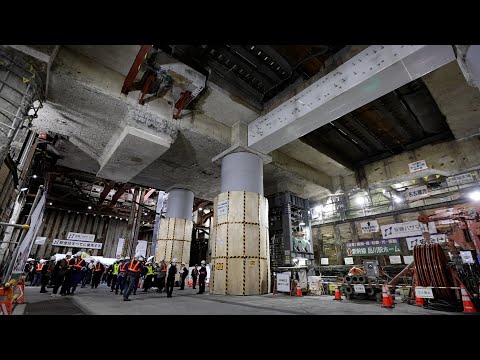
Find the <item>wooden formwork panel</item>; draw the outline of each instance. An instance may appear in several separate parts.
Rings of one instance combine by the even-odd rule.
[[[243,295],[243,259],[239,258],[229,258],[228,261],[228,295]]]
[[[160,219],[160,224],[157,238],[160,239],[167,239],[168,237],[168,231],[169,219],[163,218]]]
[[[179,239],[184,240],[185,238],[185,226],[186,220],[184,219],[174,219],[174,225],[175,223],[173,235],[172,239],[176,239],[177,240]],[[191,237],[191,233],[190,232],[189,237]]]
[[[245,255],[248,256],[253,256],[257,257],[260,255],[259,252],[259,245],[261,245],[259,235],[259,226],[257,225],[250,225],[246,224],[245,227],[246,248],[246,252]]]
[[[245,295],[256,295],[260,294],[259,289],[259,281],[260,279],[259,274],[259,259],[246,258],[245,261],[245,276],[246,280],[245,291]]]
[[[213,292],[211,293],[224,295],[226,292],[225,282],[226,278],[226,259],[222,258],[223,259],[215,259],[214,262],[214,277],[213,281],[210,282],[210,287],[212,291]]]
[[[190,259],[190,255],[191,241],[183,241],[183,255],[182,260],[188,267]]]
[[[170,261],[173,257],[172,258],[173,242],[172,240],[167,240],[165,241],[166,245],[166,255],[165,257],[166,261]]]
[[[244,192],[235,191],[231,191],[229,194],[228,220],[229,223],[236,222],[244,222]]]
[[[229,223],[228,250],[228,256],[243,256],[243,224],[233,224]]]
[[[263,228],[260,233],[261,237],[260,242],[260,257],[265,258],[269,254],[269,250],[268,231],[268,227],[267,229]]]
[[[211,257],[214,258],[215,258],[217,252],[216,251],[216,242],[217,236],[216,238],[217,227],[213,226],[211,226],[210,231],[210,239],[209,244],[211,252]]]
[[[247,222],[258,223],[259,221],[259,199],[260,195],[256,193],[249,192],[245,192],[245,221]]]
[[[227,224],[223,225],[217,226],[216,231],[216,238],[211,238],[214,242],[215,246],[215,253],[217,257],[220,256],[226,256],[226,252],[227,232]]]
[[[264,259],[260,260],[260,266],[261,286],[261,294],[263,294],[268,293],[270,288],[269,285],[270,280],[269,271],[269,261],[267,260],[262,260]]]
[[[167,239],[173,239],[173,236],[175,224],[175,219],[171,218],[167,218],[169,219],[165,219],[168,221],[167,230]]]
[[[215,222],[217,225],[227,221],[228,213],[224,215],[218,216],[218,203],[222,202],[223,201],[228,200],[228,194],[227,192],[219,194],[216,198],[214,212],[216,220]],[[229,206],[230,208],[230,203]]]
[[[179,241],[173,240],[173,246],[172,259],[176,257],[177,261],[181,261],[181,260],[183,256],[183,245],[184,241]]]

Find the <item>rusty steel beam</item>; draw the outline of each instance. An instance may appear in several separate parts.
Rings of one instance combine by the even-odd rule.
[[[152,47],[152,45],[142,45],[131,67],[122,87],[121,93],[128,95],[128,94],[132,87],[135,79],[143,62],[147,56],[148,52]]]
[[[101,193],[97,204],[100,205],[102,204],[109,193],[116,183],[115,181],[109,181],[107,185],[106,185]]]
[[[192,212],[194,212],[198,210],[198,209],[206,206],[210,204],[212,202],[207,200],[208,201],[204,201],[195,206],[194,207]]]
[[[111,201],[108,207],[109,207],[113,208],[117,202],[120,197],[122,196],[125,191],[129,189],[132,185],[128,183],[125,183],[119,188],[113,196]]]

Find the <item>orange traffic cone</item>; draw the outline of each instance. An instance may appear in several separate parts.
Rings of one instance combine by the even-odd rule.
[[[424,303],[424,299],[416,296],[415,294],[415,305],[418,306],[422,306],[423,308]],[[415,292],[415,287],[414,290]]]
[[[296,296],[302,297],[302,289],[301,291],[300,283],[297,283],[296,292]]]
[[[465,288],[463,284],[461,286],[461,292],[464,310],[463,312],[466,313],[476,313],[477,311],[468,294],[467,293]]]
[[[192,287],[193,283],[191,277],[188,281],[188,287]]]
[[[385,282],[383,286],[382,287],[382,297],[383,302],[382,307],[385,308],[394,308],[394,306],[393,299],[391,295],[388,291],[387,283]]]
[[[335,295],[334,300],[344,300],[341,298],[341,294],[339,289],[338,286],[337,286],[335,290]]]

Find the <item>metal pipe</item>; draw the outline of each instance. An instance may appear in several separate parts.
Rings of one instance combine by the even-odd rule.
[[[26,224],[14,224],[2,222],[0,222],[0,226],[3,226],[8,227],[6,226],[12,227],[25,229],[29,229],[30,227],[30,225]]]
[[[13,268],[14,263],[17,257],[20,246],[20,245],[25,237],[27,232],[25,228],[24,228],[21,234],[19,239],[18,244],[15,249],[11,259],[6,273],[4,277],[4,278],[8,280],[11,276],[11,275]],[[40,185],[36,196],[29,213],[25,222],[28,224],[30,221],[32,215],[39,201],[44,188],[43,185]]]

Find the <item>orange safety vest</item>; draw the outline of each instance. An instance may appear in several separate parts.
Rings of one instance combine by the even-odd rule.
[[[95,271],[101,271],[101,265],[99,264],[98,263],[95,267]]]
[[[128,270],[134,272],[140,272],[140,271],[139,267],[140,263],[138,260],[135,265],[133,265],[134,261],[135,260],[131,260]]]
[[[83,260],[84,259],[80,259],[80,261],[79,262],[77,258],[75,261],[76,262],[74,266],[74,267],[78,268],[82,268],[84,266],[79,264],[82,264]]]
[[[38,264],[36,270],[37,271],[41,271],[44,265],[45,264]]]
[[[126,272],[128,263],[125,262],[125,263],[121,265],[120,270],[120,272]]]

